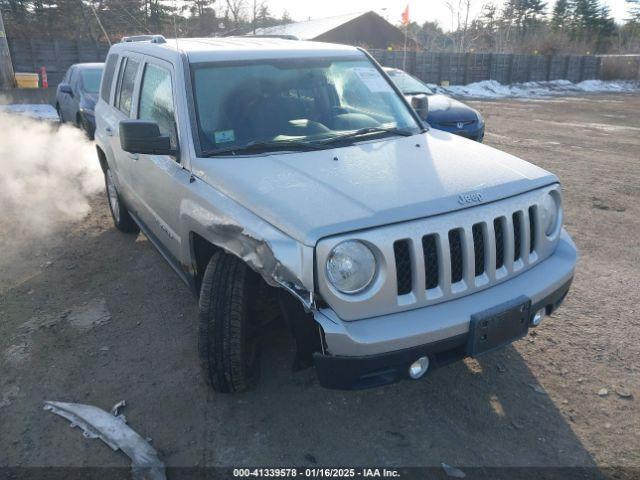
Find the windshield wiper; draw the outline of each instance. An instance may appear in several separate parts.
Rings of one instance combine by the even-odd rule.
[[[286,140],[282,141],[252,141],[242,145],[238,145],[203,151],[201,157],[209,157],[227,154],[237,155],[246,152],[286,151],[287,150],[306,151],[319,150],[327,148],[319,144],[306,141],[292,140]]]
[[[356,138],[358,137],[376,133],[385,133],[403,136],[410,136],[414,135],[414,132],[410,130],[393,127],[394,128],[378,127],[365,127],[349,133],[335,136],[317,143],[328,144],[336,143],[343,140]]]

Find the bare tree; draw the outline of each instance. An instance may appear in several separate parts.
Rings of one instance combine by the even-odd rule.
[[[227,10],[230,15],[235,26],[237,27],[243,22],[245,18],[245,14],[247,6],[246,0],[226,0]]]

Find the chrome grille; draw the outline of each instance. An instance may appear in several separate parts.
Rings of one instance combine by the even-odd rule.
[[[538,207],[550,190],[558,190],[558,186],[554,185],[506,199],[427,218],[389,225],[330,237],[319,242],[317,249],[320,294],[343,320],[354,320],[437,304],[488,288],[521,273],[551,255],[559,239],[560,229],[551,238],[542,233]],[[379,272],[374,283],[367,289],[355,295],[345,295],[333,289],[324,275],[326,259],[334,246],[347,239],[360,240],[371,246],[378,259]]]

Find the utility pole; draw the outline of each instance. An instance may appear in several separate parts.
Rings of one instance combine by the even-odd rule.
[[[1,10],[0,13],[0,88],[4,89],[13,88],[15,85],[15,78],[8,42],[7,40]]]

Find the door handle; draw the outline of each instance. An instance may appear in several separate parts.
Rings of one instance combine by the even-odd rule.
[[[113,136],[113,131],[111,127],[106,127],[105,132],[107,136]]]
[[[139,157],[138,154],[132,153],[130,153],[128,154],[129,158],[130,158],[134,160],[138,160]]]

